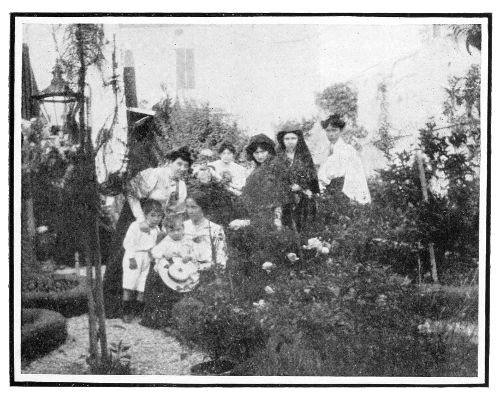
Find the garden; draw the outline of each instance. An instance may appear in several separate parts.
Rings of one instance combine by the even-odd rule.
[[[113,233],[113,218],[102,212],[101,201],[106,198],[89,167],[88,140],[47,147],[48,126],[38,119],[23,127],[23,249],[21,287],[23,372],[71,374],[181,374],[239,376],[379,376],[402,377],[474,377],[478,375],[478,305],[479,254],[480,68],[473,66],[466,75],[450,78],[442,114],[446,127],[431,119],[421,127],[417,150],[396,152],[387,123],[381,123],[377,145],[384,154],[388,165],[368,180],[372,203],[361,205],[347,199],[343,194],[329,189],[317,199],[316,221],[299,233],[291,230],[263,230],[253,226],[226,229],[228,244],[228,268],[209,271],[195,291],[174,306],[171,325],[161,330],[146,330],[135,322],[131,324],[105,319],[102,304],[101,262],[105,263],[107,245]],[[207,104],[166,99],[156,107],[155,122],[159,132],[153,139],[162,152],[188,142],[193,150],[216,149],[220,142],[230,140],[241,152],[248,140],[237,124],[227,121]],[[356,91],[347,83],[330,86],[317,96],[317,105],[331,112],[341,112],[356,120],[357,102]],[[70,230],[76,224],[91,237],[72,240],[53,231]],[[354,124],[344,135],[354,144],[363,134],[363,127]],[[56,271],[58,262],[72,267],[71,275]],[[312,125],[308,120],[292,121],[306,131]],[[224,203],[213,211],[230,211]]]

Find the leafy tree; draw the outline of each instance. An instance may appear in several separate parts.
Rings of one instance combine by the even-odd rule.
[[[324,89],[321,93],[316,95],[316,105],[331,114],[336,113],[342,115],[344,118],[355,122],[357,118],[358,102],[357,91],[348,83],[338,83]]]
[[[228,120],[225,114],[213,108],[207,103],[199,104],[194,101],[188,101],[182,102],[178,100],[174,102],[168,95],[165,99],[155,106],[155,122],[160,131],[161,135],[159,143],[164,153],[176,148],[186,145],[191,149],[196,152],[206,148],[216,150],[219,145],[223,142],[231,142],[236,148],[241,150],[244,146],[247,140],[243,132],[238,126],[236,122]]]
[[[434,122],[430,121],[420,131],[420,147],[426,158],[426,179],[439,188],[440,192],[436,190],[429,193],[429,203],[424,203],[421,196],[416,163],[412,155],[404,152],[393,156],[389,168],[380,172],[381,183],[372,195],[376,204],[407,213],[412,223],[416,226],[418,233],[412,236],[408,235],[408,242],[415,238],[422,244],[434,242],[441,271],[454,271],[475,266],[478,257],[479,237],[479,173],[480,151],[480,75],[478,65],[473,65],[464,77],[452,77],[446,90],[447,96],[443,106],[443,113],[449,124],[438,128]],[[453,263],[444,260],[449,254],[455,257]],[[456,268],[446,269],[448,263]]]

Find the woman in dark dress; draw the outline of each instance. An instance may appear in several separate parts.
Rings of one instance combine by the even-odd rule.
[[[223,227],[207,218],[207,213],[213,212],[214,203],[210,195],[201,187],[190,190],[185,203],[186,213],[189,219],[184,222],[184,238],[192,242],[194,257],[200,278],[200,282],[204,282],[206,278],[203,273],[207,270],[217,268],[221,270],[225,269],[227,260],[226,239]],[[159,275],[158,271],[151,267],[146,281],[145,292],[145,304],[141,324],[146,327],[156,329],[163,328],[169,325],[173,305],[187,294],[175,291],[166,285]]]
[[[316,210],[314,196],[320,192],[318,181],[317,173],[309,150],[304,139],[302,131],[298,130],[286,130],[281,131],[277,134],[278,148],[277,161],[280,161],[286,169],[286,174],[285,179],[287,182],[290,201],[283,209],[283,223],[291,228],[300,232],[309,220],[314,217]]]
[[[144,215],[140,202],[146,199],[153,199],[161,203],[165,212],[180,211],[187,196],[186,186],[182,178],[193,162],[188,148],[184,147],[167,154],[167,161],[163,166],[145,169],[137,174],[128,182],[126,190],[126,200],[117,224],[111,259],[108,261],[103,283],[104,296],[106,315],[109,318],[121,317],[122,273],[122,259],[124,252],[122,245],[125,234],[130,224],[135,220],[144,220]]]
[[[245,185],[243,189],[241,198],[252,224],[259,224],[278,228],[282,229],[282,215],[283,207],[289,203],[289,197],[285,183],[286,170],[281,162],[275,161],[276,152],[274,142],[264,134],[260,134],[252,137],[246,149],[247,159],[255,163],[255,168],[248,177]]]

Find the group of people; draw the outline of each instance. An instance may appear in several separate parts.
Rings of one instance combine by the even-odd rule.
[[[312,222],[316,214],[315,197],[334,180],[347,178],[346,172],[339,171],[338,165],[333,169],[331,159],[335,152],[335,146],[346,123],[337,115],[332,115],[320,124],[333,149],[323,164],[316,164],[301,130],[289,129],[278,132],[275,142],[265,134],[253,135],[245,149],[247,160],[253,164],[251,171],[235,162],[236,150],[230,142],[219,145],[219,161],[203,161],[203,151],[194,167],[191,152],[185,147],[168,154],[166,163],[160,167],[146,169],[133,177],[127,184],[126,201],[116,227],[116,243],[112,258],[108,262],[104,280],[106,311],[108,317],[122,316],[124,322],[130,322],[135,315],[142,316],[142,325],[155,328],[167,325],[175,302],[196,288],[204,271],[208,269],[225,269],[227,259],[224,226],[237,227],[249,224],[280,229],[287,227],[298,233]],[[210,210],[220,198],[208,193],[205,187],[212,182],[218,183],[238,205],[239,210],[233,213],[234,218],[224,222],[214,223]],[[198,183],[185,185],[185,176],[191,167]]]

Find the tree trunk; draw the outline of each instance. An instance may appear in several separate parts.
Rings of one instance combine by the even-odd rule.
[[[91,135],[91,130],[86,124],[85,116],[88,106],[85,95],[86,77],[86,66],[85,52],[83,44],[84,34],[84,26],[79,23],[76,35],[80,66],[78,82],[79,98],[79,121],[81,150],[83,151],[82,172],[80,176],[83,183],[83,197],[82,208],[86,216],[85,227],[87,272],[87,283],[89,302],[89,332],[91,355],[99,361],[93,363],[101,367],[106,363],[108,358],[104,308],[100,262],[100,247],[97,226],[99,200],[96,182],[96,176],[95,163]],[[98,358],[98,339],[100,340],[101,350],[100,358]],[[93,265],[95,265],[95,284],[93,277]]]

